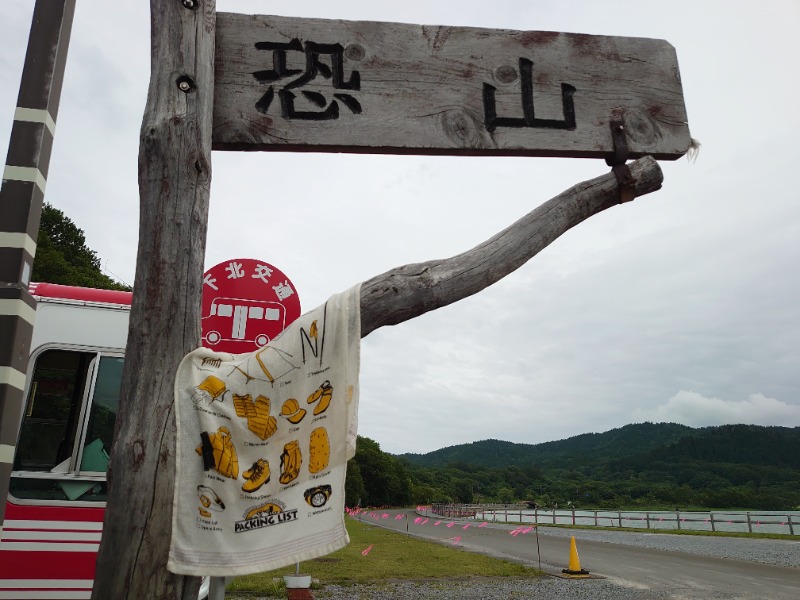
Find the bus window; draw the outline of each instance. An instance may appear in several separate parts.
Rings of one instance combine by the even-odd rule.
[[[105,471],[107,467],[117,409],[123,359],[115,356],[103,356],[98,353],[48,349],[37,357],[17,447],[10,487],[10,493],[20,499],[106,501]]]
[[[100,360],[94,387],[84,441],[84,448],[93,443],[97,444],[96,440],[100,440],[104,449],[108,452],[112,445],[115,421],[118,410],[120,387],[124,360],[120,357],[102,356]],[[88,464],[88,456],[84,453],[80,470],[85,471],[101,470],[105,473],[105,469],[89,468],[96,465]]]
[[[41,354],[38,358],[31,385],[23,423],[21,428],[14,470],[37,471],[49,471],[71,456],[78,424],[89,364],[95,354],[91,353],[50,350]]]

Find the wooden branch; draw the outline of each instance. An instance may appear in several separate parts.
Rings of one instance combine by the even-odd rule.
[[[619,187],[615,176],[611,173],[579,184],[544,203],[504,230],[471,250],[450,258],[402,266],[366,281],[361,287],[361,317],[362,338],[381,326],[398,324],[476,293],[498,281],[518,268],[572,227],[598,213],[619,203]],[[652,157],[644,157],[628,165],[635,181],[633,185],[636,197],[661,189],[663,174],[657,162]]]
[[[139,246],[129,333],[108,481],[109,497],[92,598],[96,600],[197,598],[200,579],[173,575],[166,570],[172,520],[176,432],[173,405],[174,374],[182,357],[198,346],[200,338],[200,310],[210,185],[215,41],[215,0],[151,0],[151,81],[142,125],[139,159],[140,217]]]

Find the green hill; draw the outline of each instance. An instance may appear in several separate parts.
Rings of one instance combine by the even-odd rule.
[[[698,429],[696,435],[686,436],[670,444],[653,449],[646,457],[651,460],[696,460],[721,463],[747,464],[800,469],[800,428],[768,427],[749,425],[728,425]]]
[[[544,506],[573,504],[582,507],[630,507],[685,506],[766,510],[796,510],[800,505],[800,428],[770,427],[743,425],[697,428],[665,423],[644,423],[629,425],[603,433],[584,434],[563,440],[534,445],[488,440],[444,448],[427,454],[406,454],[396,457],[407,467],[411,480],[413,501],[492,502],[535,501]]]
[[[603,460],[638,455],[677,442],[683,438],[692,436],[698,431],[683,425],[665,423],[644,423],[629,425],[603,433],[589,433],[562,440],[533,445],[508,442],[492,439],[448,447],[425,454],[403,454],[398,456],[413,464],[427,467],[442,466],[452,463],[465,463],[475,466],[494,467],[517,466],[581,466]]]

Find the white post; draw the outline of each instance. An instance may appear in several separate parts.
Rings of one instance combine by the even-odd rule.
[[[224,600],[226,583],[233,578],[219,577],[212,577],[210,579],[210,584],[208,600]]]

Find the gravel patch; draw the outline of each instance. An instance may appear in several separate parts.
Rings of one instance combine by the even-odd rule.
[[[626,587],[607,579],[594,579],[586,581],[578,581],[547,577],[536,579],[505,578],[501,579],[487,578],[458,580],[414,581],[391,582],[375,585],[336,586],[328,585],[323,589],[313,591],[316,600],[506,600],[534,598],[538,600],[674,600],[678,598],[693,598],[692,594],[684,596],[679,592],[676,596],[676,590],[664,591]],[[704,600],[731,600],[731,596],[723,594],[704,594]]]
[[[610,579],[569,580],[552,577],[536,578],[490,578],[444,579],[420,581],[412,580],[342,586],[338,585],[327,585],[312,592],[316,600],[509,600],[524,599],[547,600],[697,600],[697,589],[675,586],[667,590],[632,587]],[[741,600],[739,595],[703,589],[702,600]],[[251,595],[244,596],[228,593],[225,600],[275,600]]]

